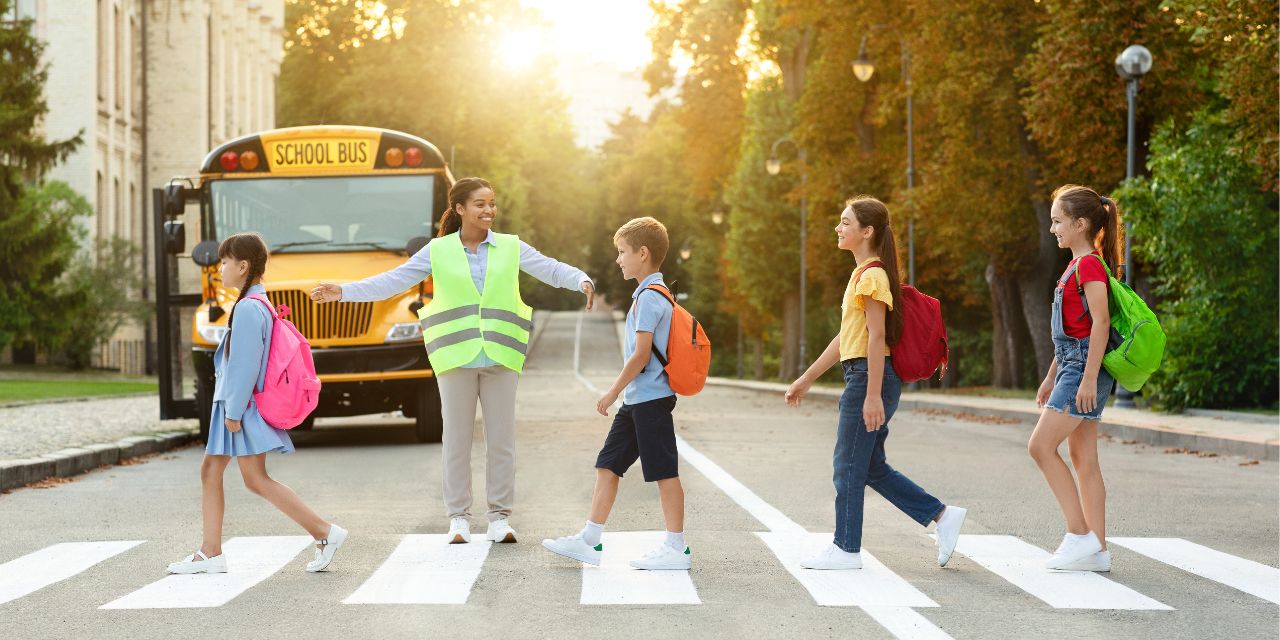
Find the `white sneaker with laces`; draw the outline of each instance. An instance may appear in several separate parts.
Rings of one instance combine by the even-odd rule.
[[[1055,570],[1062,571],[1103,572],[1110,572],[1112,563],[1110,554],[1108,550],[1104,550],[1094,554],[1082,560],[1064,566]]]
[[[209,558],[200,550],[180,561],[168,564],[168,573],[184,575],[204,573],[208,574],[227,573],[227,567],[225,553]]]
[[[467,519],[463,517],[455,517],[450,519],[450,527],[447,536],[450,544],[470,543],[470,532],[469,523]]]
[[[802,560],[800,564],[802,568],[820,570],[854,570],[863,568],[860,553],[852,553],[844,551],[833,543],[814,556]]]
[[[1086,559],[1102,550],[1100,542],[1095,534],[1091,531],[1085,534],[1073,534],[1069,533],[1065,535],[1062,543],[1045,565],[1047,569],[1060,569],[1064,567]]]
[[[316,541],[317,545],[313,561],[309,562],[306,567],[307,572],[317,572],[322,571],[328,567],[336,553],[346,540],[348,531],[335,524],[331,524],[330,530],[325,539]]]
[[[489,523],[486,535],[486,539],[491,542],[506,543],[513,543],[517,542],[516,533],[509,523],[507,519],[503,518]]]
[[[555,539],[543,539],[542,546],[546,549],[559,555],[595,566],[599,566],[601,561],[603,547],[602,543],[592,546],[587,543],[580,533],[575,535],[562,537]]]
[[[940,567],[945,567],[953,554],[963,525],[967,514],[967,509],[955,506],[947,505],[936,525],[936,540],[938,551],[938,563]]]
[[[686,546],[682,552],[675,549],[664,542],[638,559],[632,560],[629,564],[636,569],[649,570],[691,570],[691,553],[690,548]]]

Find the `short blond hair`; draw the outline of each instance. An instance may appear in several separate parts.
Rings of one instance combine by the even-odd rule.
[[[646,216],[632,219],[623,225],[615,232],[614,239],[615,245],[621,240],[626,242],[630,248],[637,251],[642,247],[648,247],[655,267],[661,267],[669,248],[669,240],[666,227],[655,218]]]

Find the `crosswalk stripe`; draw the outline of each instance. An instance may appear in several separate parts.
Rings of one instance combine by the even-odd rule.
[[[638,532],[605,532],[602,539],[603,551],[600,567],[583,564],[582,578],[581,605],[693,604],[701,603],[688,571],[650,571],[633,569],[628,563],[663,543],[665,533],[660,531],[642,531]]]
[[[1149,610],[1173,610],[1166,605],[1093,572],[1059,572],[1047,570],[1043,565],[1051,554],[1036,546],[1010,535],[961,535],[956,550],[1016,586],[1055,608],[1082,609]]]
[[[1280,569],[1229,554],[1179,538],[1161,538],[1109,537],[1106,542],[1126,548],[1161,562],[1280,605]]]
[[[18,599],[43,588],[81,573],[101,562],[143,543],[145,541],[100,541],[90,542],[58,543],[20,557],[0,565],[0,604]]]
[[[388,558],[359,588],[342,602],[346,604],[465,604],[490,550],[492,543],[488,541],[476,541],[466,544],[448,544],[449,536],[444,534],[411,534],[403,537],[400,543]]]
[[[809,533],[801,536],[785,533],[757,533],[793,576],[807,589],[819,606],[899,607],[939,607],[937,603],[889,569],[864,548],[860,551],[864,569],[843,571],[808,570],[800,567],[800,560],[819,551],[831,543],[832,533]]]
[[[221,606],[280,570],[314,541],[308,536],[234,537],[222,545],[229,572],[223,574],[171,575],[100,607],[107,609],[196,608]]]

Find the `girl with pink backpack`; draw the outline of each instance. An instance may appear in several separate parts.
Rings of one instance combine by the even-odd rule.
[[[308,379],[309,350],[301,350],[290,338],[301,339],[289,323],[276,322],[277,313],[267,304],[262,279],[270,250],[257,233],[241,233],[227,237],[219,247],[222,286],[241,290],[228,322],[229,329],[214,354],[215,386],[209,436],[201,469],[203,530],[203,543],[194,554],[169,565],[168,571],[175,574],[226,573],[228,560],[221,549],[222,525],[225,508],[223,484],[224,471],[235,457],[246,487],[272,504],[310,533],[316,542],[315,558],[305,566],[308,572],[324,571],[348,536],[346,530],[321,518],[287,486],[269,477],[266,468],[267,452],[293,453],[294,447],[285,429],[298,424],[297,415],[314,407],[314,397],[319,389],[318,380]],[[269,371],[292,373],[288,384],[268,378]],[[300,398],[284,398],[282,393],[297,389]],[[305,362],[296,362],[288,353],[299,354],[305,352]],[[292,344],[279,344],[272,350],[273,338]]]

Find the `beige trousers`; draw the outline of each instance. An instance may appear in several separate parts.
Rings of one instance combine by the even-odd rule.
[[[486,452],[486,490],[488,506],[487,518],[492,521],[510,516],[514,500],[515,460],[515,409],[519,373],[502,366],[479,368],[456,368],[438,377],[442,406],[443,428],[443,493],[448,517],[470,517],[473,499],[471,459],[478,400],[483,409]]]

